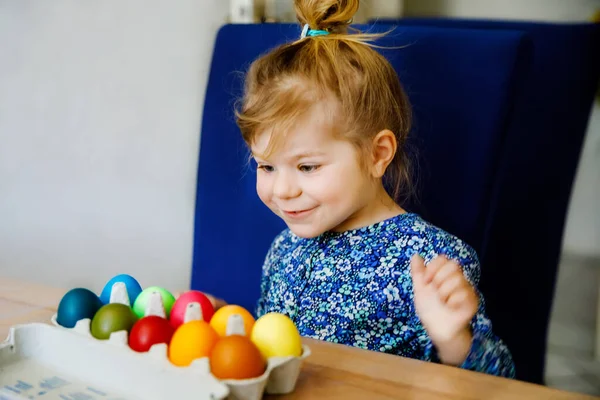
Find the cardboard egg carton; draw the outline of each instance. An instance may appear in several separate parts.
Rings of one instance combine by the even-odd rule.
[[[110,345],[99,340],[91,340],[83,335],[44,323],[31,323],[11,326],[7,340],[0,342],[0,399],[5,400],[72,400],[76,399],[97,400],[161,400],[173,398],[184,400],[215,400],[226,399],[230,394],[228,387],[211,375],[195,372],[196,367],[181,369],[166,365],[160,359],[134,352],[125,351],[119,346]]]
[[[143,362],[150,361],[161,364],[165,369],[173,369],[190,372],[197,376],[212,379],[224,385],[228,391],[226,399],[233,400],[260,400],[264,394],[275,395],[287,394],[294,391],[301,369],[303,361],[311,354],[308,346],[302,345],[302,354],[298,357],[270,357],[267,361],[267,366],[264,373],[259,377],[248,379],[232,380],[219,380],[211,374],[209,361],[208,357],[196,359],[188,367],[177,367],[168,360],[168,345],[163,343],[153,345],[147,353],[139,353],[130,348],[128,344],[128,332],[124,330],[113,332],[108,340],[98,340],[91,333],[91,319],[85,318],[78,321],[73,328],[67,328],[59,325],[56,313],[51,320],[53,325],[59,329],[75,333],[85,338],[91,342],[120,349],[123,353],[133,353]],[[150,295],[144,316],[155,315],[165,318],[165,312],[160,294],[156,291]],[[234,314],[229,317],[226,335],[239,334],[245,334],[243,320],[240,315]],[[113,286],[110,301],[130,305],[125,286],[119,282]],[[200,305],[194,301],[187,305],[184,322],[203,319]]]

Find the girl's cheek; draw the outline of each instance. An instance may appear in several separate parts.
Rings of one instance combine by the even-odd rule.
[[[266,203],[268,200],[270,196],[269,195],[269,185],[267,180],[261,177],[257,177],[257,182],[256,186],[257,192],[258,195],[261,200],[262,201]]]
[[[322,201],[333,200],[339,197],[341,192],[343,192],[343,186],[340,181],[339,177],[332,177],[320,176],[319,178],[314,180],[310,182],[311,192],[315,193]]]

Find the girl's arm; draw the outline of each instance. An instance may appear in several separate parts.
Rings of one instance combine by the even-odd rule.
[[[462,266],[464,274],[467,279],[473,287],[478,298],[478,305],[476,313],[469,325],[472,337],[470,347],[465,359],[459,366],[461,368],[503,377],[515,378],[515,368],[512,356],[507,346],[492,330],[492,322],[486,313],[485,300],[478,287],[481,271],[479,259],[475,251],[471,247],[461,242],[458,246],[459,252],[454,256]]]
[[[472,340],[470,350],[460,368],[511,378],[515,378],[515,368],[511,353],[505,343],[493,333],[491,321],[486,315],[483,297],[480,294],[480,302],[479,309],[473,320],[471,325],[472,333]]]
[[[433,348],[428,349],[429,356],[436,361],[466,369],[494,375],[512,378],[516,375],[511,353],[504,342],[493,333],[491,320],[486,315],[484,298],[477,286],[480,278],[480,265],[476,252],[462,241],[452,241],[445,246],[441,258],[436,250],[427,254],[430,261],[426,269],[422,258],[415,257],[412,266],[415,295],[415,304],[417,312],[433,343]]]

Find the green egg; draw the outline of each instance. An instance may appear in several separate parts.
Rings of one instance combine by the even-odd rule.
[[[152,292],[156,292],[160,293],[162,300],[165,312],[167,319],[169,318],[171,310],[175,301],[174,296],[167,290],[161,287],[153,286],[145,289],[139,294],[134,303],[132,308],[138,318],[143,318],[145,315],[146,307],[151,296]]]
[[[129,332],[137,320],[137,318],[130,306],[119,303],[111,303],[101,307],[97,312],[91,322],[91,332],[92,336],[98,339],[103,340],[109,339],[111,333],[123,330]]]

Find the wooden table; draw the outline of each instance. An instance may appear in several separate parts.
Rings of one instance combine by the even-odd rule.
[[[557,400],[562,399],[581,400],[595,398],[581,394],[565,392],[527,383],[505,379],[445,366],[308,339],[303,340],[311,348],[312,354],[305,362],[295,392],[285,396],[270,396],[274,399],[340,399],[348,400],[361,399],[416,399],[420,400],[465,399],[497,399],[501,400],[532,399]],[[21,323],[36,322],[49,322],[65,290],[0,277],[0,336],[5,339],[10,326]]]

